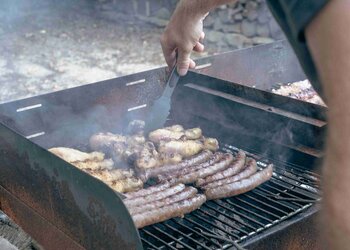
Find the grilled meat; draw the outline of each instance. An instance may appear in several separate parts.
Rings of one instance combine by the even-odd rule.
[[[218,150],[219,148],[219,143],[217,139],[213,138],[204,138],[203,140],[203,144],[204,148],[210,150],[214,152]]]
[[[93,135],[92,135],[89,141],[90,148],[93,150],[105,152],[110,152],[111,149],[113,145],[119,144],[120,146],[121,147],[126,144],[127,137],[118,134],[106,133],[98,133]]]
[[[190,140],[194,140],[198,139],[202,137],[202,130],[199,128],[194,128],[190,129],[186,129],[184,134],[186,139]]]
[[[197,189],[193,187],[186,187],[184,190],[178,193],[158,201],[150,201],[149,203],[141,205],[142,206],[132,207],[129,210],[129,211],[131,215],[141,213],[152,210],[172,204],[183,200],[191,198],[198,193]]]
[[[75,149],[63,147],[57,147],[49,149],[50,152],[70,163],[78,162],[91,161],[103,161],[104,159],[104,154],[100,152],[96,152],[88,153],[80,151]]]
[[[212,175],[219,171],[226,169],[231,163],[233,160],[233,155],[228,153],[224,154],[224,155],[222,159],[221,159],[217,162],[207,167],[199,169],[182,176],[179,176],[178,181],[186,184],[195,182],[197,179],[206,177],[207,176]]]
[[[176,217],[180,217],[187,213],[189,213],[195,210],[201,206],[206,200],[206,196],[197,193],[194,197],[175,203],[156,209],[142,213],[133,215],[132,217],[137,228],[142,228],[149,225],[164,221],[168,219]]]
[[[124,204],[129,208],[137,206],[141,206],[150,202],[151,201],[153,201],[160,200],[173,195],[182,191],[185,189],[185,185],[183,184],[178,184],[158,192],[152,193],[146,196],[139,197],[133,198],[127,198],[124,200]]]
[[[210,183],[205,184],[200,187],[203,189],[207,189],[212,188],[226,184],[234,182],[247,178],[252,175],[257,171],[257,165],[255,160],[251,158],[248,158],[245,166],[243,170],[237,174],[230,177],[225,178],[220,180],[214,181]]]
[[[184,132],[180,131],[173,131],[163,128],[162,129],[158,129],[154,131],[150,132],[148,136],[151,141],[155,143],[159,143],[161,141],[167,140],[165,141],[172,140],[177,140],[184,136]]]
[[[155,168],[144,169],[144,170],[139,172],[139,174],[140,178],[144,181],[146,181],[150,178],[155,177],[161,174],[179,170],[193,165],[201,163],[209,159],[212,154],[212,152],[207,150],[203,151],[197,155],[191,157],[182,161],[182,162],[176,164],[166,165],[161,167]]]
[[[210,157],[207,161],[194,165],[175,171],[174,171],[160,175],[157,176],[157,180],[160,182],[166,181],[170,181],[173,183],[179,183],[182,176],[186,175],[199,169],[206,168],[222,159],[223,155],[221,152],[218,152],[214,154],[210,156]]]
[[[234,175],[238,173],[244,168],[245,164],[246,155],[243,151],[239,151],[236,156],[234,160],[228,168],[218,172],[212,175],[208,176],[203,179],[198,179],[196,182],[196,186],[202,186],[208,183],[212,182],[229,177]]]
[[[245,179],[227,184],[226,184],[212,188],[207,189],[205,190],[205,194],[208,200],[217,199],[234,196],[240,194],[247,192],[255,188],[261,184],[267,181],[271,178],[273,172],[273,168],[271,164],[269,166]]]
[[[185,158],[192,156],[199,153],[199,152],[203,150],[203,145],[200,141],[188,140],[182,141],[184,140],[174,140],[170,141],[161,141],[159,145],[158,150],[160,153],[164,153],[171,154],[171,153],[178,154],[182,155]]]
[[[110,183],[114,181],[122,180],[123,179],[130,178],[134,177],[134,172],[131,170],[111,169],[113,170],[93,170],[85,169],[83,170],[95,177],[105,182]]]
[[[161,164],[160,163],[159,155],[153,143],[151,142],[147,142],[142,149],[136,156],[137,158],[134,165],[140,169],[145,169],[157,167]]]
[[[183,157],[179,154],[175,154],[177,153],[173,154],[173,153],[171,154],[162,153],[161,155],[160,153],[160,158],[159,158],[161,165],[174,164],[181,162],[183,159]]]
[[[163,128],[174,132],[183,132],[184,130],[183,126],[181,125],[176,124],[168,127]]]
[[[145,126],[145,122],[141,120],[132,120],[128,125],[127,130],[128,134],[135,135],[143,135]]]
[[[113,160],[109,159],[106,159],[102,161],[91,161],[75,162],[71,163],[76,167],[83,170],[96,170],[103,169],[110,170],[114,168],[114,164]]]
[[[180,125],[174,125],[170,127],[167,127],[155,130],[149,133],[149,138],[152,142],[156,143],[160,143],[162,141],[178,140],[182,138],[189,140],[194,140],[198,139],[202,137],[202,130],[199,128],[195,128],[184,130],[184,128]]]
[[[131,192],[124,195],[129,199],[135,198],[143,196],[146,196],[153,193],[162,191],[170,187],[172,185],[168,182],[167,182],[160,184],[143,189],[133,192]]]
[[[139,189],[143,187],[143,183],[140,179],[133,177],[128,178],[124,179],[108,182],[105,183],[107,184],[114,190],[122,193],[134,191]]]

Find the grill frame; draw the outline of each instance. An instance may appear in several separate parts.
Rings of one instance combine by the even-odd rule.
[[[87,134],[103,129],[107,131],[120,132],[130,119],[147,117],[147,109],[141,106],[149,103],[161,93],[166,71],[162,68],[111,80],[0,105],[1,122],[0,131],[0,155],[4,160],[0,165],[0,170],[3,174],[0,178],[0,207],[40,243],[49,249],[54,249],[58,246],[68,246],[74,249],[84,247],[107,248],[112,246],[106,245],[106,238],[112,242],[121,242],[128,245],[127,249],[137,249],[141,247],[141,242],[127,212],[122,202],[107,186],[46,151],[46,148],[54,146],[74,146],[84,150],[86,145],[78,143],[87,139],[84,135],[68,142],[65,138],[75,134],[78,128],[86,128],[81,124],[91,111],[98,111],[91,121],[99,121],[109,115],[112,119],[104,119],[100,127],[94,127]],[[184,110],[179,101],[185,104],[183,95],[193,98],[195,92],[204,93],[187,86],[188,82],[200,82],[209,89],[221,92],[224,96],[210,95],[215,99],[219,98],[224,105],[235,103],[235,110],[241,109],[244,105],[261,113],[273,113],[282,117],[284,113],[264,109],[267,104],[271,108],[279,108],[295,114],[309,116],[313,119],[323,120],[326,109],[321,107],[224,81],[190,72],[175,91],[169,124],[175,121],[190,127],[200,125],[207,134],[216,136],[204,119],[207,113],[202,108],[202,113],[197,115],[195,121],[191,112],[178,112],[178,110]],[[236,129],[229,137],[241,138],[235,142],[235,146],[245,149],[249,152],[263,152],[261,145],[270,149],[263,157],[269,157],[277,149],[292,155],[290,163],[300,165],[301,162],[310,167],[319,158],[289,141],[283,144],[275,144],[257,134],[247,134],[225,123],[223,129]],[[281,224],[246,239],[242,244],[248,246],[303,219],[298,215],[313,216],[318,210],[314,205],[299,214]],[[101,226],[105,220],[115,222],[115,225],[125,225],[121,228],[117,228],[120,232],[127,231],[129,235],[123,236],[113,233]],[[87,206],[92,198],[100,209],[86,217]],[[308,120],[307,124],[318,129],[316,134],[321,136],[326,128],[316,123],[310,125]],[[226,94],[240,97],[251,102],[241,104],[235,99],[226,98]],[[254,139],[258,142],[251,148],[244,143],[244,138]],[[72,214],[79,223],[83,222],[81,228],[75,228],[71,220]],[[240,51],[238,57],[253,55],[255,50],[246,50],[247,55]],[[310,141],[310,145],[315,146],[316,150],[321,150],[322,143]],[[46,140],[51,136],[57,138],[64,133],[66,137],[61,140]],[[26,140],[26,136],[40,134],[42,130],[46,134]],[[115,117],[125,118],[122,123],[114,124]],[[294,109],[287,108],[286,103],[294,103]],[[106,236],[104,238],[92,237],[93,234]],[[258,108],[246,104],[259,103]],[[55,122],[60,115],[64,121]],[[37,192],[37,189],[48,191],[45,193]],[[74,209],[68,209],[71,204],[76,205]],[[55,133],[62,126],[66,129]],[[44,178],[45,183],[36,181]],[[128,96],[128,99],[136,102],[126,100],[123,96]],[[43,235],[44,230],[50,237]],[[99,109],[102,105],[107,109]],[[22,111],[26,107],[33,108]],[[305,108],[311,111],[305,113]],[[221,141],[223,136],[217,136]],[[125,109],[130,111],[125,114]],[[81,197],[79,202],[76,197]],[[197,109],[189,109],[193,112]]]

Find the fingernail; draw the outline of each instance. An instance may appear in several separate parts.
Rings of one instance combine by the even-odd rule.
[[[187,72],[187,69],[181,68],[178,70],[179,75],[181,76],[185,76]]]

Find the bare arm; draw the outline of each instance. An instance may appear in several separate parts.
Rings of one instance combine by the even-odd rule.
[[[220,5],[235,2],[235,0],[180,0],[171,18],[169,23],[164,32],[161,39],[161,43],[165,59],[169,67],[173,66],[175,62],[175,50],[178,49],[178,71],[180,75],[185,75],[189,68],[194,68],[196,63],[190,58],[190,54],[194,50],[201,53],[204,49],[204,47],[199,40],[204,39],[203,26],[203,20],[208,13],[210,11]]]
[[[350,7],[350,0],[331,0],[306,29],[306,38],[318,71],[320,75],[329,108],[328,121],[328,133],[326,155],[324,166],[324,200],[323,213],[325,237],[329,245],[324,249],[343,249],[350,246],[350,32],[350,17],[349,13]]]

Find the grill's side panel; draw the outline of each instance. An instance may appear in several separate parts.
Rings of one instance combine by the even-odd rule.
[[[34,211],[49,225],[61,231],[76,244],[88,249],[138,249],[142,246],[137,231],[127,210],[120,198],[104,184],[79,170],[31,142],[16,134],[4,126],[0,126],[0,156],[2,160],[0,166],[0,186],[17,199],[21,201],[23,205]],[[6,196],[1,196],[1,208],[10,215],[19,209],[10,207],[16,204]],[[31,218],[15,217],[15,221],[20,225],[28,225],[28,221],[34,224],[43,222]],[[38,241],[47,249],[62,249],[62,246],[58,246],[51,242],[45,241]],[[33,231],[29,228],[28,233],[40,237],[37,231]],[[31,229],[38,229],[37,225]],[[41,234],[46,235],[44,230]]]
[[[173,96],[173,104],[171,112],[171,122],[176,122],[184,124],[189,127],[194,126],[200,126],[208,136],[216,137],[223,143],[232,143],[236,146],[251,152],[277,157],[286,161],[293,161],[298,164],[307,165],[312,165],[314,159],[322,157],[322,150],[326,128],[325,115],[326,110],[321,107],[265,92],[206,76],[190,73],[180,82]]]

